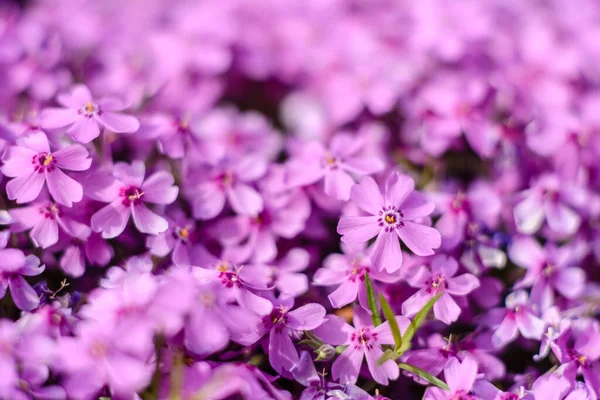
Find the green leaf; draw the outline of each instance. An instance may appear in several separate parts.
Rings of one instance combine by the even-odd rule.
[[[445,390],[449,390],[449,388],[445,382],[425,371],[415,366],[401,362],[398,364],[399,368],[406,370],[428,381],[428,382]]]
[[[397,322],[394,314],[389,304],[385,298],[381,293],[379,298],[383,313],[390,326],[393,336],[395,344],[395,350],[397,351],[401,348],[402,342],[402,336]]]
[[[424,307],[416,314],[411,323],[407,329],[402,337],[402,344],[398,352],[400,355],[407,351],[410,347],[412,339],[417,331],[424,322],[429,312],[440,297],[443,293],[438,293],[426,303]]]
[[[366,271],[364,275],[365,279],[365,282],[369,307],[372,313],[372,320],[375,327],[380,325],[382,322],[379,312],[374,291],[369,277]]]
[[[399,358],[402,354],[399,353],[390,349],[389,349],[384,352],[384,353],[378,360],[378,365],[382,365],[384,363],[389,360],[395,360]]]

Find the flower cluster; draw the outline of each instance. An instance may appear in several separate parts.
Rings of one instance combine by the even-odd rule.
[[[600,30],[600,4],[595,0],[560,1],[444,0],[180,0],[7,0],[0,3],[0,375],[0,399],[149,399],[402,400],[595,400],[600,398],[600,175],[600,53],[595,39]]]

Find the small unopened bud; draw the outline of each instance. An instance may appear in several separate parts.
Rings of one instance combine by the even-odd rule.
[[[318,354],[316,361],[327,361],[331,360],[334,356],[336,352],[334,347],[330,345],[324,344],[314,351]]]

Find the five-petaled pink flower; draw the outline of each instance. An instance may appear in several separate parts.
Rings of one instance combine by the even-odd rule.
[[[14,178],[7,183],[6,189],[9,199],[14,200],[21,204],[33,201],[37,198],[46,182],[49,191],[56,202],[71,207],[74,202],[82,201],[83,191],[81,184],[64,173],[62,169],[77,171],[86,171],[91,165],[92,161],[87,150],[82,146],[77,144],[71,145],[52,153],[46,136],[42,131],[36,131],[28,135],[19,138],[16,145],[9,148],[3,160],[4,164],[1,169],[4,175]]]
[[[110,202],[110,204],[101,209],[92,216],[91,221],[92,229],[97,232],[102,232],[102,238],[114,238],[123,232],[131,214],[138,230],[143,233],[156,234],[166,231],[168,227],[167,220],[151,211],[145,204],[146,202],[158,204],[170,204],[174,202],[179,192],[178,187],[173,185],[174,179],[172,175],[165,171],[159,171],[144,180],[146,170],[143,161],[134,161],[131,165],[124,163],[116,163],[113,169],[113,178],[104,176],[100,173],[93,174],[87,179],[86,194],[99,201]]]
[[[83,143],[88,143],[100,135],[100,125],[116,133],[133,133],[139,129],[140,123],[136,117],[115,113],[126,108],[125,104],[118,99],[110,97],[94,100],[87,86],[81,84],[75,86],[70,94],[64,94],[57,96],[57,102],[65,108],[45,108],[40,116],[42,127],[48,129],[67,128],[67,132],[73,139]]]
[[[394,172],[388,177],[385,187],[385,193],[383,197],[373,177],[364,177],[359,184],[352,187],[350,200],[371,216],[345,216],[340,219],[337,230],[342,236],[341,241],[350,244],[359,244],[377,236],[370,253],[372,263],[378,270],[385,270],[390,273],[399,269],[402,264],[402,254],[397,237],[416,255],[425,256],[434,254],[433,249],[439,247],[441,243],[441,237],[438,231],[431,227],[418,223],[418,220],[429,215],[434,210],[434,204],[423,200],[414,190],[414,180],[406,175]]]

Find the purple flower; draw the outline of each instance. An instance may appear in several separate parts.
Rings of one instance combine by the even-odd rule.
[[[536,316],[529,302],[529,297],[524,290],[518,290],[508,295],[505,300],[506,308],[496,308],[489,311],[486,318],[494,328],[494,333],[492,337],[492,343],[497,347],[501,347],[515,340],[520,332],[522,336],[526,338],[539,340],[544,332],[545,324],[540,318]]]
[[[276,306],[269,315],[265,315],[253,335],[259,338],[263,336],[267,333],[270,333],[268,346],[269,360],[271,365],[275,371],[286,376],[291,376],[290,369],[300,360],[296,349],[291,339],[300,337],[300,332],[305,330],[309,331],[317,328],[324,322],[324,318],[326,314],[324,307],[318,304],[311,303],[302,306],[292,311],[292,304]]]
[[[9,199],[15,200],[20,204],[36,200],[45,182],[52,197],[59,203],[71,207],[74,202],[82,201],[83,191],[81,184],[64,173],[62,169],[77,171],[85,171],[91,166],[92,160],[88,158],[89,153],[82,145],[71,145],[51,153],[46,135],[39,130],[17,140],[18,145],[9,147],[3,159],[4,163],[1,169],[4,175],[14,178],[8,182],[6,189]]]
[[[344,384],[352,384],[356,382],[361,370],[362,360],[366,357],[369,370],[373,379],[383,385],[388,385],[388,379],[396,379],[399,375],[399,368],[393,360],[389,360],[379,366],[378,360],[383,354],[382,345],[395,344],[388,321],[376,327],[367,322],[369,318],[363,310],[359,308],[354,313],[354,328],[345,323],[341,330],[346,333],[346,340],[342,343],[329,343],[333,344],[342,344],[348,346],[344,351],[334,362],[332,368],[333,378]],[[405,332],[411,321],[401,316],[396,317],[401,332]]]
[[[362,251],[357,251],[354,249],[349,249],[350,246],[341,246],[348,252],[345,254],[331,254],[326,257],[323,263],[324,267],[316,271],[313,280],[313,284],[321,286],[327,286],[340,285],[328,297],[331,303],[334,308],[340,308],[354,301],[358,298],[360,303],[363,308],[368,309],[368,304],[364,277],[367,273],[372,281],[379,281],[390,283],[397,281],[400,277],[389,274],[384,271],[378,271],[372,267],[369,257]]]
[[[468,395],[471,391],[477,375],[477,363],[470,356],[466,356],[461,363],[457,358],[451,358],[446,364],[444,368],[444,373],[445,379],[450,390],[449,391],[436,387],[429,387],[426,392],[423,399],[426,400],[476,400],[476,396]]]
[[[573,207],[578,204],[577,198],[581,189],[561,181],[557,175],[547,174],[540,177],[527,189],[519,193],[520,200],[514,206],[514,217],[517,229],[520,233],[533,234],[540,230],[545,220],[552,231],[564,236],[575,234],[581,222],[581,218]]]
[[[210,259],[200,261],[209,268],[193,268],[192,273],[200,283],[216,283],[222,288],[221,295],[230,300],[236,300],[240,306],[261,316],[268,314],[272,311],[273,306],[271,301],[255,294],[253,290],[263,290],[267,289],[266,283],[268,277],[259,275],[260,270],[252,267],[238,267],[225,260],[219,260],[212,256]]]
[[[70,398],[90,398],[107,384],[113,396],[131,396],[145,387],[150,380],[153,370],[153,366],[145,362],[139,355],[134,353],[130,347],[134,339],[129,340],[124,336],[133,334],[118,329],[113,325],[87,322],[78,326],[78,335],[73,337],[61,337],[58,342],[57,358],[55,362],[55,368],[66,375],[63,381],[63,385]]]
[[[538,242],[531,237],[516,237],[512,242],[508,250],[509,257],[516,264],[527,269],[525,276],[516,283],[514,287],[516,289],[531,287],[530,301],[538,305],[543,312],[554,304],[555,291],[569,299],[575,299],[583,292],[586,278],[584,270],[573,265],[576,261],[574,251],[568,246],[558,247],[548,242],[543,249]]]
[[[164,257],[170,254],[173,263],[177,265],[190,265],[194,250],[193,244],[196,233],[194,220],[188,219],[183,210],[177,209],[171,213],[167,212],[171,217],[167,217],[169,227],[166,231],[155,236],[148,236],[146,240],[146,245],[152,254],[160,257]]]
[[[174,180],[172,175],[164,171],[159,171],[144,179],[146,170],[142,161],[135,161],[131,164],[117,163],[113,169],[113,178],[106,176],[100,177],[97,172],[86,179],[86,190],[90,189],[88,194],[91,198],[111,203],[94,214],[91,219],[92,229],[96,232],[101,232],[103,238],[113,238],[119,235],[124,230],[132,214],[136,228],[141,232],[154,235],[166,231],[168,227],[167,220],[151,211],[144,203],[169,204],[175,201],[179,191],[178,187],[173,186]]]
[[[203,220],[215,218],[224,209],[226,199],[237,214],[256,215],[263,210],[263,200],[260,194],[250,185],[255,181],[263,176],[266,172],[268,163],[262,157],[248,155],[229,161],[224,160],[214,166],[204,165],[200,167],[190,169],[188,181],[188,196],[192,203],[195,217]]]
[[[564,329],[551,341],[550,346],[554,354],[558,359],[562,365],[563,375],[573,382],[578,374],[581,373],[590,389],[594,390],[596,397],[600,392],[600,327],[596,321],[583,321],[579,324],[573,324]]]
[[[138,119],[132,116],[124,115],[115,112],[127,108],[121,101],[115,98],[103,98],[95,101],[86,85],[81,84],[73,87],[71,93],[57,96],[57,102],[65,108],[48,108],[43,110],[40,118],[42,126],[48,129],[67,128],[66,133],[75,140],[84,143],[88,143],[100,135],[100,126],[116,133],[132,133],[137,131],[140,125]]]
[[[433,257],[430,263],[430,269],[422,265],[409,280],[409,284],[414,287],[421,289],[404,302],[402,308],[403,314],[409,317],[414,315],[420,311],[427,302],[437,294],[442,293],[441,297],[437,300],[433,307],[435,318],[447,324],[450,324],[458,319],[461,310],[454,300],[452,296],[465,296],[480,286],[478,278],[471,274],[465,274],[454,277],[458,269],[458,264],[453,258],[442,255],[438,255]]]
[[[73,238],[85,240],[89,237],[91,231],[88,226],[77,221],[69,216],[63,208],[52,202],[46,201],[40,201],[26,207],[11,209],[10,214],[12,219],[10,227],[10,230],[14,232],[22,232],[31,229],[30,234],[31,239],[36,246],[44,249],[57,243],[59,236],[59,232],[63,232]]]
[[[372,177],[364,177],[360,183],[353,187],[351,193],[351,201],[370,215],[366,216],[345,216],[340,219],[337,230],[342,236],[342,242],[350,244],[360,244],[377,235],[377,238],[371,249],[370,256],[374,266],[379,270],[384,270],[390,273],[398,270],[402,264],[402,254],[397,237],[414,253],[421,256],[433,255],[433,248],[438,248],[442,242],[439,232],[428,226],[415,222],[431,214],[435,205],[430,202],[424,202],[414,193],[414,181],[408,176],[393,172],[386,181],[384,197]]]
[[[4,297],[8,287],[10,290],[11,296],[16,306],[20,309],[26,311],[32,310],[38,307],[40,301],[36,292],[22,276],[35,276],[41,274],[45,268],[42,264],[40,267],[40,260],[34,255],[25,256],[22,251],[15,249],[2,249],[0,252],[0,298]]]
[[[353,136],[347,133],[339,133],[331,138],[329,148],[325,148],[321,143],[315,141],[306,143],[295,143],[293,147],[297,146],[301,149],[294,149],[294,156],[288,164],[288,183],[292,186],[312,184],[323,180],[324,193],[338,200],[347,201],[350,197],[351,188],[354,184],[354,175],[363,176],[382,171],[385,167],[384,163],[377,157],[362,154],[365,147],[365,138]]]

